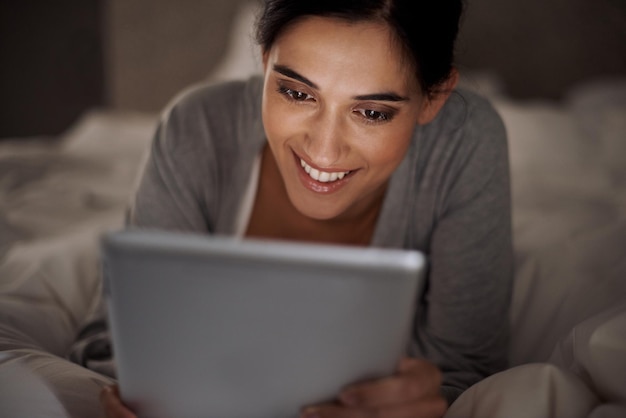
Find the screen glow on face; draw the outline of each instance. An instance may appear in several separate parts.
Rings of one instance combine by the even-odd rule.
[[[405,65],[398,48],[394,46],[387,26],[372,22],[350,23],[332,18],[310,17],[287,28],[264,55],[265,76],[263,102],[263,120],[268,142],[292,203],[302,214],[318,220],[357,216],[383,195],[389,178],[406,154],[424,99],[412,71]]]

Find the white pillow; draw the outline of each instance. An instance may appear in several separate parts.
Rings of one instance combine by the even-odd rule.
[[[621,196],[626,196],[626,76],[614,76],[589,80],[576,86],[569,91],[565,101],[568,107],[573,110],[578,125],[593,142],[614,185],[621,188]]]
[[[572,418],[587,418],[588,414],[599,404],[599,400],[594,394],[575,374],[547,363],[533,363],[515,367],[493,375],[474,385],[464,392],[450,407],[444,418],[559,418],[563,417]]]
[[[114,384],[113,380],[56,356],[39,351],[23,349],[0,353],[0,389],[0,401],[2,416],[8,418],[38,417],[55,418],[71,418],[98,417],[102,416],[102,408],[99,401],[99,393],[104,386]]]
[[[248,0],[240,4],[235,20],[230,32],[225,54],[221,60],[207,77],[207,82],[217,82],[245,78],[262,72],[262,66],[259,48],[253,39],[254,35],[252,31],[257,13],[260,11],[260,3],[252,0]]]
[[[575,326],[569,335],[557,345],[550,359],[553,364],[566,368],[578,375],[582,380],[605,400],[610,402],[626,404],[626,302],[622,302],[586,320]]]
[[[510,362],[512,366],[530,362],[544,362],[548,360],[555,346],[568,335],[574,326],[616,304],[626,300],[626,259],[623,252],[626,247],[626,217],[618,219],[604,212],[604,217],[588,225],[588,230],[579,230],[557,245],[527,254],[518,254],[511,312],[511,331]]]
[[[97,230],[89,230],[85,229],[71,234],[39,240],[29,243],[19,243],[12,246],[0,265],[0,316],[0,350],[19,348],[30,348],[43,350],[61,357],[65,356],[70,345],[74,341],[78,329],[100,296],[99,252],[98,247]]]

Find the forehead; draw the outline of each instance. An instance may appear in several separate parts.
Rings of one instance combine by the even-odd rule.
[[[352,84],[361,82],[376,88],[385,87],[409,91],[417,86],[416,75],[404,55],[390,28],[384,23],[371,21],[349,22],[341,18],[317,17],[306,17],[291,24],[278,36],[267,55],[270,61],[289,66],[310,77],[317,83],[350,78]]]

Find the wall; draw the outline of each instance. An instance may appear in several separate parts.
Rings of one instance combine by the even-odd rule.
[[[540,97],[558,99],[568,88],[592,77],[626,75],[626,0],[469,0],[459,44],[458,56],[461,64],[469,69],[484,69],[499,74],[503,79],[510,95],[520,98]]]
[[[66,129],[86,108],[103,106],[105,90],[102,45],[102,0],[66,0],[42,1],[1,0],[0,5],[0,85],[0,138],[40,135],[55,135]]]
[[[205,78],[218,64],[224,53],[229,33],[239,5],[251,0],[79,0],[37,1],[3,0],[0,4],[0,86],[3,98],[0,108],[0,138],[13,135],[59,134],[83,112],[93,107],[152,112],[162,109],[178,91]],[[496,73],[504,81],[507,92],[516,98],[538,98],[559,99],[571,86],[594,77],[617,75],[626,76],[626,0],[467,0],[468,6],[459,41],[458,62],[462,71],[486,70]]]
[[[507,92],[516,98],[536,98],[559,99],[568,88],[591,77],[613,75],[626,75],[626,0],[467,0],[467,8],[458,44],[458,63],[462,70],[484,70],[498,74],[504,82]],[[244,4],[246,0],[180,0],[175,3],[167,0],[109,0],[110,10],[108,34],[111,43],[106,56],[107,62],[109,103],[115,107],[147,110],[159,108],[179,89],[206,76],[220,58],[238,5]]]
[[[235,0],[107,0],[105,32],[105,50],[106,98],[108,104],[114,108],[153,111],[161,108],[182,88],[205,77],[223,54],[231,24],[239,3]]]

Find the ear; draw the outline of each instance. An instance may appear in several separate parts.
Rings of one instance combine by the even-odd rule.
[[[439,85],[436,88],[436,90],[429,94],[424,98],[419,115],[416,122],[420,125],[424,125],[430,123],[437,115],[446,102],[452,92],[457,87],[459,76],[457,69],[453,68],[450,73],[449,77]]]

